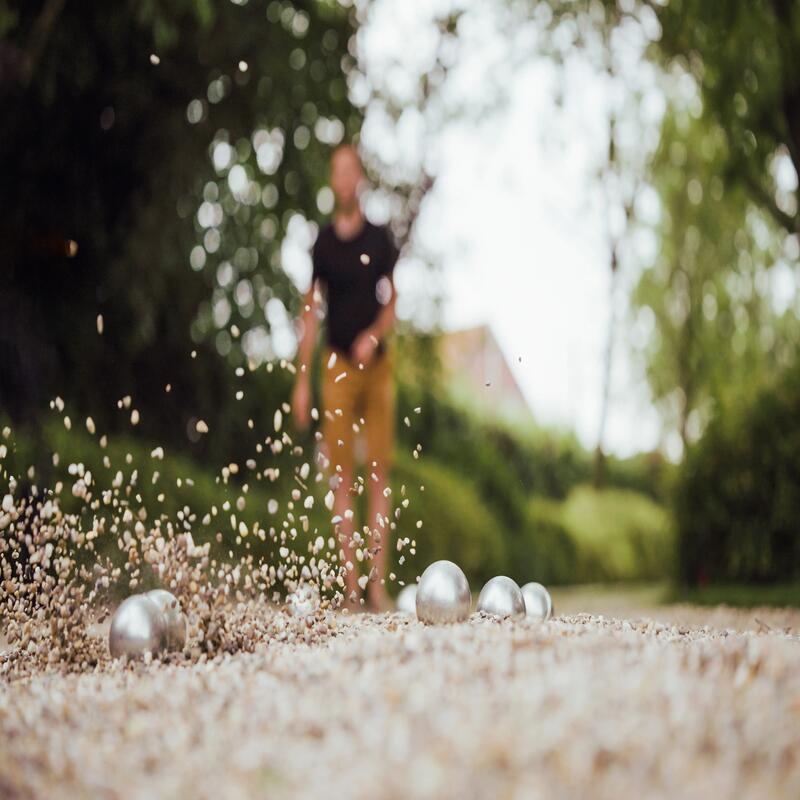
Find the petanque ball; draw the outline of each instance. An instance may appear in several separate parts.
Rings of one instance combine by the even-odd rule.
[[[149,592],[145,595],[157,604],[163,614],[166,626],[167,640],[167,650],[182,650],[186,640],[186,620],[176,596],[164,589],[157,589]]]
[[[423,573],[417,587],[416,598],[416,612],[419,620],[428,624],[453,623],[463,621],[470,615],[471,597],[468,582],[464,573],[455,563],[447,560],[440,560],[429,565]]]
[[[477,605],[477,610],[501,618],[522,619],[525,615],[525,602],[520,588],[512,579],[505,576],[498,576],[489,580],[484,586],[480,593]]]
[[[552,616],[552,600],[549,592],[542,584],[535,582],[528,582],[521,589],[525,603],[526,616],[530,618],[545,621]]]
[[[132,658],[140,658],[148,652],[155,654],[165,649],[167,641],[167,631],[166,622],[159,606],[155,601],[145,595],[133,595],[122,602],[113,615],[109,633],[109,647],[112,658],[118,658],[126,655]]]

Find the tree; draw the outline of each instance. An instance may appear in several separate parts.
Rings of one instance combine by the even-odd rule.
[[[563,67],[577,61],[587,64],[603,101],[599,104],[605,130],[601,146],[597,148],[590,213],[603,220],[603,231],[608,260],[608,302],[609,312],[603,358],[600,413],[596,444],[593,481],[597,487],[604,483],[606,457],[604,451],[605,430],[612,400],[612,386],[618,326],[624,310],[620,296],[623,269],[637,266],[629,254],[631,232],[636,228],[637,204],[646,186],[647,163],[654,149],[656,126],[644,98],[654,90],[656,79],[644,56],[654,32],[652,16],[645,7],[627,8],[625,4],[590,0],[572,2],[534,3],[533,19],[548,33],[541,46],[541,52]]]
[[[753,201],[762,207],[788,234],[800,232],[799,188],[797,178],[800,171],[800,73],[796,70],[800,48],[800,6],[792,0],[733,0],[721,4],[696,0],[588,0],[584,2],[549,0],[536,7],[546,6],[552,18],[551,27],[565,25],[575,41],[583,30],[617,28],[634,21],[645,26],[651,39],[650,54],[666,74],[689,73],[701,89],[702,115],[725,131],[730,143],[722,176],[725,181],[741,181]],[[794,167],[788,171],[780,162],[786,158]],[[775,180],[779,169],[787,178]]]
[[[655,262],[643,272],[632,301],[652,331],[642,348],[651,389],[668,425],[679,432],[684,447],[694,439],[719,405],[734,402],[776,368],[787,353],[774,347],[778,320],[771,303],[769,271],[781,256],[780,238],[773,222],[753,204],[743,186],[726,187],[719,173],[728,156],[725,133],[702,117],[694,118],[687,109],[671,109],[664,119],[661,144],[652,164],[653,179],[659,192],[661,206],[660,219],[656,227],[657,245]]]
[[[757,0],[753,2],[705,3],[700,0],[609,0],[580,3],[553,1],[543,5],[552,12],[548,27],[572,48],[598,36],[608,38],[633,23],[647,30],[649,59],[660,67],[662,88],[673,108],[663,119],[660,147],[642,173],[659,193],[661,214],[656,226],[655,263],[639,262],[644,271],[632,300],[641,322],[652,331],[644,348],[647,373],[655,399],[663,409],[668,427],[675,426],[684,444],[701,430],[718,404],[733,402],[737,395],[792,358],[789,345],[796,337],[790,311],[779,320],[770,299],[770,272],[777,263],[785,270],[798,259],[798,161],[800,137],[800,76],[795,68],[800,37],[800,6],[787,0]]]
[[[663,4],[652,3],[663,32],[653,49],[668,70],[677,65],[691,74],[701,89],[704,116],[723,131],[728,143],[726,161],[721,165],[723,180],[741,182],[751,199],[773,217],[774,221],[789,233],[800,233],[797,175],[800,171],[800,73],[797,68],[800,51],[800,5],[792,0],[760,0],[714,3],[697,0],[682,0]],[[789,177],[783,185],[776,181],[775,158],[789,158],[794,168],[794,180]]]
[[[0,407],[18,417],[34,418],[55,393],[62,394],[108,429],[123,424],[115,410],[116,399],[133,392],[145,434],[185,447],[187,424],[195,414],[225,420],[233,404],[232,376],[219,361],[213,339],[189,332],[198,308],[208,301],[212,280],[210,263],[200,279],[190,268],[190,254],[201,238],[205,262],[214,246],[253,281],[252,316],[264,319],[266,295],[287,296],[293,288],[274,258],[291,217],[298,209],[317,214],[314,197],[324,182],[331,125],[343,135],[357,131],[361,118],[347,97],[346,72],[352,62],[347,49],[355,25],[352,11],[330,2],[222,4],[179,0],[124,4],[48,2],[24,4],[18,11],[0,2],[2,28],[0,150],[3,180],[0,184],[0,256],[6,269],[0,303]],[[260,130],[282,138],[281,158],[266,171],[259,161]],[[238,162],[246,172],[247,192],[240,193],[230,171]],[[231,161],[223,165],[213,157],[220,142],[231,142]],[[214,186],[222,199],[209,227],[203,204],[213,201]],[[103,336],[97,335],[98,313],[104,317]]]

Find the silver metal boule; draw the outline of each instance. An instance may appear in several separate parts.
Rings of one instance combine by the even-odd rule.
[[[511,578],[504,576],[498,576],[489,580],[482,589],[478,599],[477,610],[502,618],[522,619],[525,615],[525,602],[520,588]]]
[[[416,598],[416,612],[419,620],[428,624],[451,623],[463,621],[470,615],[471,597],[468,582],[464,573],[455,563],[447,560],[440,560],[429,565],[423,573],[417,587]]]
[[[167,638],[167,650],[183,650],[186,639],[186,620],[176,597],[167,590],[158,589],[146,592],[146,596],[158,605],[165,618]]]
[[[396,606],[398,612],[407,615],[416,615],[416,608],[417,584],[407,584],[400,592],[397,597]]]
[[[545,621],[552,616],[552,600],[549,591],[541,584],[537,582],[528,582],[521,589],[525,603],[526,612],[526,616],[530,618]]]
[[[149,652],[155,654],[163,650],[166,645],[166,622],[157,602],[142,594],[126,598],[117,609],[112,618],[109,634],[109,645],[111,656],[117,658],[126,655],[132,658],[138,658]]]

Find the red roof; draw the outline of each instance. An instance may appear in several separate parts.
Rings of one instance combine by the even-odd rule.
[[[452,380],[454,389],[459,393],[466,394],[468,399],[485,411],[518,418],[531,417],[531,410],[512,372],[504,354],[488,325],[474,327],[443,334],[441,338],[440,351],[443,367]]]

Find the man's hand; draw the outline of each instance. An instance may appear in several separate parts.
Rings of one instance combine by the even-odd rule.
[[[310,383],[309,378],[307,373],[303,372],[298,375],[291,401],[292,411],[295,424],[298,430],[304,431],[308,429],[309,425],[311,396]]]
[[[372,359],[377,348],[378,340],[369,328],[358,335],[353,344],[352,349],[353,360],[358,364],[362,364],[366,367]]]

